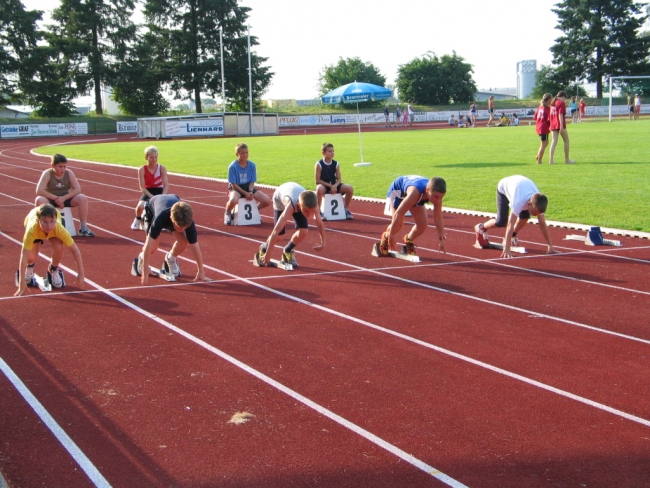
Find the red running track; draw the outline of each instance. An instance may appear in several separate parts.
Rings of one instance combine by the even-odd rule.
[[[354,221],[327,222],[328,247],[320,254],[310,248],[319,238],[313,234],[298,249],[299,270],[292,272],[252,267],[250,259],[271,230],[271,212],[264,212],[262,226],[228,227],[222,223],[227,188],[218,182],[172,176],[172,191],[193,204],[210,283],[192,283],[194,263],[181,260],[185,275],[174,285],[155,279],[145,288],[129,272],[130,261],[138,254],[144,235],[129,228],[138,194],[135,169],[76,163],[71,165],[91,201],[90,224],[98,236],[78,239],[89,282],[85,292],[77,290],[71,270],[65,290],[14,298],[13,274],[18,261],[24,216],[30,208],[38,176],[48,159],[28,154],[33,141],[16,141],[0,145],[0,276],[0,382],[4,408],[0,410],[0,470],[10,486],[464,486],[647,486],[650,478],[650,405],[649,378],[650,241],[623,237],[623,248],[589,248],[575,241],[562,241],[568,230],[551,228],[552,237],[565,253],[548,257],[539,232],[531,225],[521,235],[530,254],[510,260],[499,259],[499,252],[473,249],[475,217],[445,213],[448,254],[434,251],[431,231],[418,240],[421,264],[370,256],[371,245],[388,223],[380,204],[354,201]],[[249,422],[237,425],[228,422],[237,411],[251,414]],[[161,248],[169,249],[172,238],[163,235]],[[43,272],[47,262],[43,257],[36,266]],[[75,266],[68,254],[62,264]]]

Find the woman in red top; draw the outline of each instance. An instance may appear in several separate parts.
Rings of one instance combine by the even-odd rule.
[[[541,142],[536,158],[538,164],[542,164],[543,155],[548,144],[548,135],[550,132],[550,104],[552,97],[551,93],[546,93],[543,97],[540,105],[537,109],[534,115],[534,119],[536,122],[536,133],[540,136]]]
[[[569,139],[566,127],[566,105],[564,101],[567,95],[565,91],[559,91],[555,98],[552,100],[550,111],[550,129],[552,133],[552,141],[550,149],[550,159],[549,164],[554,164],[554,155],[558,140],[561,135],[564,144],[565,164],[574,164],[576,161],[569,158]]]
[[[585,100],[581,98],[579,104],[579,122],[582,122],[585,116],[585,109],[586,105],[584,101]]]

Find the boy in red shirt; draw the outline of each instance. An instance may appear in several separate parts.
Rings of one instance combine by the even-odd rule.
[[[534,115],[534,119],[536,122],[536,131],[542,141],[536,157],[537,163],[542,164],[543,155],[548,144],[548,136],[550,132],[550,103],[553,96],[549,93],[545,93],[539,106]]]
[[[574,164],[576,161],[569,158],[569,139],[566,127],[566,105],[564,101],[566,99],[567,95],[565,91],[559,91],[558,93],[551,103],[550,114],[550,129],[552,133],[552,141],[550,151],[550,159],[549,164],[554,164],[554,155],[558,140],[561,135],[564,144],[565,164]]]

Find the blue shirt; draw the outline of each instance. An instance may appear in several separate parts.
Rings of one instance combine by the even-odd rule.
[[[400,192],[402,198],[406,197],[406,191],[409,186],[414,186],[418,190],[421,195],[425,193],[426,187],[429,180],[421,176],[415,175],[399,176],[391,185],[387,193],[387,196],[390,196],[392,192],[396,190]]]
[[[257,181],[256,174],[256,167],[254,163],[248,160],[245,168],[242,168],[239,164],[237,159],[230,164],[228,171],[228,182],[236,184],[245,190],[249,190],[249,183]]]

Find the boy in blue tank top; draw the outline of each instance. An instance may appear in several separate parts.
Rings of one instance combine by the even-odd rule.
[[[445,252],[445,243],[444,224],[442,214],[442,200],[446,193],[446,181],[440,177],[434,177],[429,180],[421,176],[412,175],[398,177],[390,186],[387,195],[389,199],[392,216],[391,223],[382,235],[379,247],[380,255],[387,256],[390,250],[394,250],[396,246],[396,235],[403,227],[406,213],[410,211],[415,221],[413,228],[404,236],[405,252],[410,255],[416,255],[414,240],[426,231],[428,224],[428,218],[424,204],[428,202],[433,204],[434,223],[438,233],[440,251]]]

